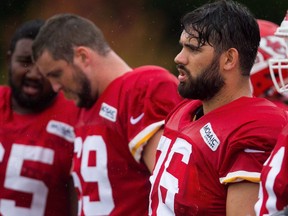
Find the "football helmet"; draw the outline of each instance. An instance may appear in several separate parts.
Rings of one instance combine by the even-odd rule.
[[[272,22],[264,20],[258,19],[257,22],[260,30],[260,34],[261,38],[255,62],[252,68],[250,77],[252,85],[253,91],[253,95],[257,97],[261,97],[272,96],[276,93],[273,82],[270,75],[269,65],[269,61],[271,58],[274,59],[285,58],[286,54],[286,48],[285,43],[283,39],[274,35],[277,30],[279,26]],[[288,77],[288,73],[285,77]]]
[[[269,60],[269,65],[271,77],[275,87],[278,92],[281,93],[288,92],[288,41],[288,11],[287,9],[286,15],[280,26],[281,27],[278,27],[275,33],[275,36],[277,36],[285,41],[286,49],[286,54],[284,58],[274,58]]]

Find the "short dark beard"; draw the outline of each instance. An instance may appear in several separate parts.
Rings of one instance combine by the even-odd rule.
[[[99,97],[93,98],[93,96],[91,94],[91,84],[88,79],[84,74],[80,68],[75,65],[73,65],[74,71],[74,80],[80,84],[81,88],[79,93],[78,94],[79,101],[77,104],[78,107],[88,108],[92,107],[95,102],[98,98]]]
[[[33,112],[39,112],[43,110],[50,105],[52,101],[53,101],[57,94],[52,89],[52,87],[50,92],[46,94],[42,94],[40,98],[40,96],[36,98],[29,97],[28,95],[24,94],[23,93],[21,89],[15,86],[13,82],[12,83],[11,78],[9,78],[9,83],[12,93],[12,97],[17,103],[20,107],[31,110]],[[43,89],[40,90],[43,91]]]
[[[178,89],[180,95],[185,98],[194,99],[198,99],[204,101],[206,101],[214,97],[221,89],[225,84],[224,78],[221,75],[219,71],[219,59],[216,55],[213,59],[211,64],[205,69],[202,72],[198,77],[194,78],[192,76],[188,69],[183,65],[180,64],[176,67],[182,69],[185,73],[188,79],[184,82],[180,82]]]

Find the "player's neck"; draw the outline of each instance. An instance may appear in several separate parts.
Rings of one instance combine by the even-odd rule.
[[[252,97],[252,94],[249,83],[248,84],[237,87],[233,89],[227,89],[225,85],[213,98],[212,98],[206,101],[202,101],[203,103],[203,109],[204,115],[211,111],[216,109],[229,103],[242,97]]]
[[[100,89],[99,93],[102,94],[102,93],[109,85],[112,82],[119,77],[132,70],[133,69],[114,52],[112,50],[108,55],[103,58],[100,65],[101,65],[99,69],[99,65],[98,63],[98,67],[96,63],[97,71],[102,74],[98,74],[100,75],[95,79],[98,81],[99,89]]]

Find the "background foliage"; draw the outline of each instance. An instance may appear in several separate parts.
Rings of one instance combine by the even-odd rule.
[[[92,20],[102,29],[108,41],[114,50],[128,62],[133,67],[145,64],[156,64],[168,68],[172,73],[177,74],[173,60],[180,48],[178,44],[180,31],[179,26],[179,20],[186,12],[190,11],[204,3],[209,2],[205,0],[121,0],[59,0],[0,0],[0,26],[1,30],[0,43],[0,83],[5,84],[7,81],[7,75],[6,54],[11,36],[17,27],[25,21],[32,19],[39,18],[46,19],[55,14],[60,13],[75,13]],[[280,24],[288,8],[288,0],[237,0],[241,3],[245,4],[257,18],[269,20],[274,22]]]

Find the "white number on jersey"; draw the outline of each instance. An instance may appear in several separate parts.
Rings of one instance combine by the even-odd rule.
[[[106,145],[102,137],[94,135],[92,136],[88,136],[83,143],[81,138],[77,137],[75,141],[75,146],[74,150],[77,154],[78,159],[82,155],[81,164],[81,168],[80,172],[82,177],[85,182],[90,183],[97,183],[98,185],[99,196],[100,200],[98,201],[90,201],[90,194],[83,194],[83,201],[79,200],[79,206],[83,205],[83,210],[85,215],[109,215],[114,207],[114,201],[113,201],[111,185],[108,177],[107,162],[107,152]],[[96,152],[96,166],[89,166],[89,156],[91,152]],[[82,190],[79,178],[74,171],[73,176],[75,185],[79,190],[82,194]],[[79,212],[81,209],[79,207]]]
[[[30,146],[19,144],[13,144],[11,150],[10,156],[8,161],[4,184],[5,188],[21,192],[24,192],[32,194],[32,200],[30,208],[21,207],[17,206],[15,201],[7,199],[0,199],[0,210],[1,214],[9,216],[37,216],[44,215],[46,204],[48,192],[48,188],[42,181],[34,179],[29,178],[21,175],[21,171],[23,166],[24,161],[33,161],[48,164],[52,164],[54,159],[54,151],[50,149],[37,146]]]
[[[285,152],[285,147],[281,147],[274,155],[272,159],[269,164],[269,168],[270,166],[271,168],[266,178],[270,180],[268,182],[266,179],[265,185],[260,185],[259,198],[258,202],[256,203],[255,208],[258,216],[258,212],[261,206],[261,205],[265,205],[268,211],[269,215],[278,211],[276,205],[277,200],[276,197],[274,189],[275,180],[281,169]],[[266,204],[263,198],[263,188],[261,187],[265,187],[267,191],[268,197]],[[267,162],[268,161],[272,158],[268,158]]]
[[[164,170],[161,176],[160,180],[160,184],[157,189],[158,191],[158,199],[159,201],[157,209],[157,215],[174,215],[173,211],[174,209],[174,201],[175,195],[179,190],[179,186],[177,177],[167,171],[169,167],[172,159],[175,154],[181,154],[182,156],[181,163],[188,164],[192,151],[192,145],[183,139],[177,138],[171,150],[168,155],[167,159],[164,165]],[[171,140],[163,136],[162,136],[157,150],[160,150],[161,152],[159,159],[157,161],[153,174],[150,179],[152,186],[152,188],[161,167],[167,154],[169,147],[171,143]],[[165,188],[167,190],[166,197],[161,196],[163,195],[161,188]],[[151,206],[149,206],[149,214],[151,214]]]
[[[0,143],[0,162],[2,162],[2,159],[3,161],[5,151],[3,146],[1,142]]]

